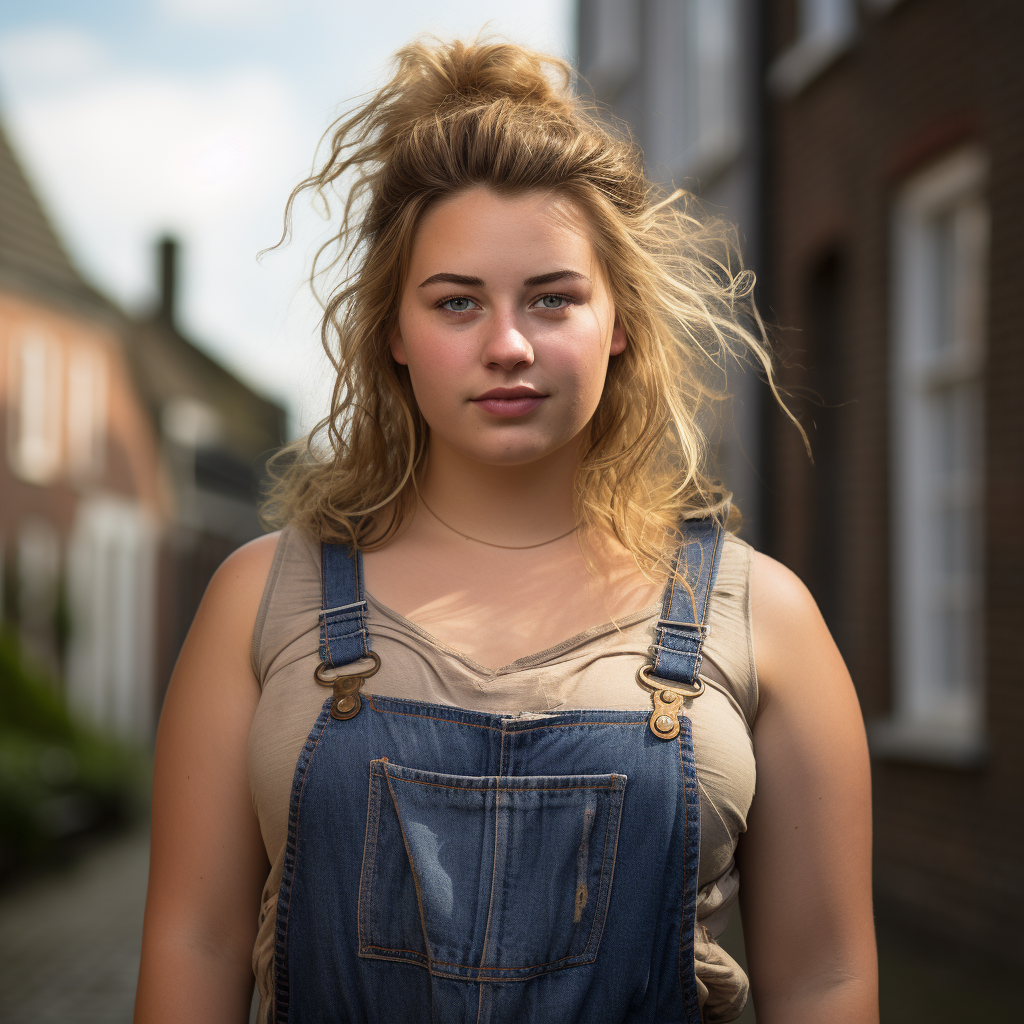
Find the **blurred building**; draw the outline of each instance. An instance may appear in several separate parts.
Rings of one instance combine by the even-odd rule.
[[[163,627],[156,652],[158,680],[166,682],[206,585],[216,568],[234,548],[262,533],[257,517],[256,500],[268,457],[284,442],[285,410],[246,386],[181,333],[176,316],[179,246],[173,238],[162,238],[156,247],[160,302],[151,319],[129,321],[124,332],[125,350],[136,392],[159,439],[162,460],[174,499],[172,514],[164,529],[160,567],[161,583],[158,613]]]
[[[783,329],[776,331],[781,377],[815,450],[812,464],[796,431],[768,401],[745,397],[736,435],[754,467],[747,472],[727,447],[723,464],[743,509],[754,505],[756,528],[749,539],[793,568],[810,586],[853,674],[868,725],[874,768],[878,913],[998,959],[1024,960],[1024,687],[1019,632],[1024,615],[1024,401],[1024,291],[1017,275],[1024,272],[1024,5],[1014,0],[579,0],[579,64],[596,94],[632,125],[654,176],[693,188],[737,219],[761,283],[760,304]]]
[[[761,195],[763,161],[760,0],[578,0],[578,67],[598,100],[617,117],[626,122],[645,155],[646,172],[653,180],[686,188],[698,194],[710,215],[723,214],[736,224],[746,264],[762,266]],[[733,398],[717,448],[721,470],[744,517],[743,536],[757,546],[761,530],[760,441],[761,394],[756,375],[739,364],[729,368],[727,386]]]
[[[1024,496],[1024,292],[1017,275],[1024,273],[1024,119],[1024,6],[1015,0],[864,0],[776,0],[768,3],[770,117],[765,209],[773,314],[783,326],[781,357],[816,456],[812,467],[791,427],[772,417],[767,511],[772,551],[808,581],[852,671],[865,713],[874,760],[876,883],[880,913],[899,916],[946,938],[1024,960],[1024,698],[1021,645]]]
[[[88,285],[70,261],[0,129],[0,560],[3,566],[2,619],[17,626],[24,647],[63,681],[69,702],[102,727],[136,738],[148,737],[178,647],[212,570],[232,548],[258,534],[255,485],[267,454],[282,442],[283,411],[242,384],[180,334],[174,323],[175,245],[168,239],[161,246],[162,304],[152,320],[131,319]]]

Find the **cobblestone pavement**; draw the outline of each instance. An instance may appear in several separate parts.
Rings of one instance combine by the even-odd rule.
[[[0,1020],[6,1024],[127,1024],[131,1022],[138,969],[142,922],[148,867],[148,828],[104,842],[62,871],[33,880],[0,896]]]

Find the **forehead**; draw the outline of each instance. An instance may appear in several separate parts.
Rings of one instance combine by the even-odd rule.
[[[517,274],[525,268],[536,274],[538,265],[555,262],[565,269],[576,269],[589,274],[596,269],[587,216],[570,198],[547,192],[530,192],[504,197],[483,185],[459,193],[436,203],[424,215],[414,235],[411,254],[411,270],[416,275],[423,269],[429,274],[437,271],[468,272],[469,264],[490,266],[492,270]]]

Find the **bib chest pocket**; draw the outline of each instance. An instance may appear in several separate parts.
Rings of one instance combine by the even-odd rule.
[[[589,963],[596,958],[608,908],[626,776],[617,774],[582,776],[466,777],[419,771],[379,760],[371,761],[367,824],[360,880],[358,919],[360,957],[415,962],[437,976],[472,981],[524,979],[559,969]]]

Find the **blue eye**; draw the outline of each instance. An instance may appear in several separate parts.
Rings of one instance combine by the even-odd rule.
[[[554,300],[555,303],[563,303],[568,304],[573,301],[567,296],[554,294],[549,294],[543,296],[538,300],[540,304],[539,308],[554,310],[564,309],[565,305],[559,305],[549,304],[548,300]]]
[[[468,311],[471,307],[472,299],[464,296],[453,296],[440,301],[437,305],[441,308],[446,308],[450,311],[455,312],[459,312]],[[448,304],[456,304],[454,307]]]

